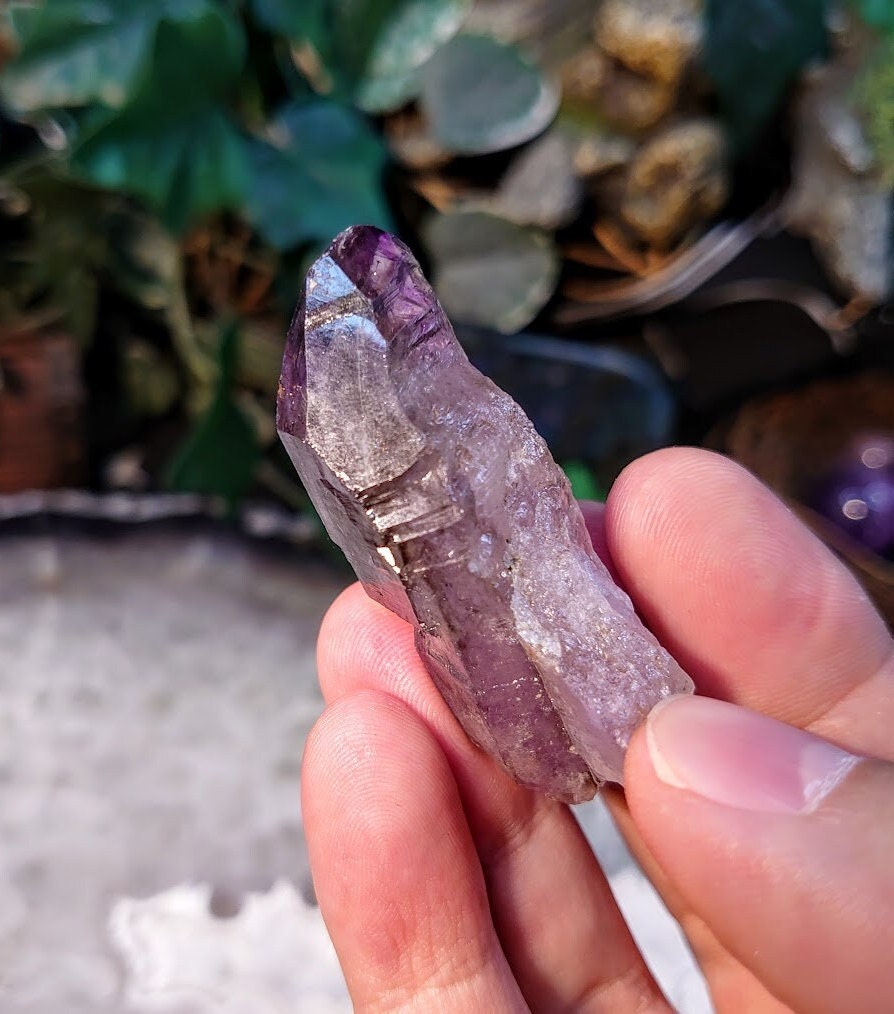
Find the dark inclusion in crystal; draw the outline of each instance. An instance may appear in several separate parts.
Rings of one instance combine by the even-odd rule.
[[[627,596],[614,583],[592,549],[582,517],[565,478],[521,408],[470,364],[410,249],[394,237],[370,227],[352,227],[340,235],[311,269],[287,339],[278,399],[276,427],[332,539],[343,549],[370,595],[415,626],[417,648],[436,685],[470,737],[501,762],[518,781],[567,802],[590,798],[603,780],[621,781],[624,752],[632,733],[659,698],[693,689],[689,678],[638,620]]]

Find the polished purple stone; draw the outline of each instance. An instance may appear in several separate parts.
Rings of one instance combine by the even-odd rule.
[[[470,364],[411,251],[394,237],[370,227],[354,227],[341,234],[311,269],[287,339],[278,402],[276,427],[332,539],[343,549],[369,594],[415,626],[417,648],[436,685],[470,737],[501,762],[518,781],[569,802],[589,798],[603,780],[621,781],[624,752],[632,733],[659,698],[693,689],[689,678],[638,620],[627,596],[614,583],[592,549],[582,517],[565,478],[521,408]]]
[[[809,498],[810,505],[845,534],[873,553],[894,560],[894,435],[873,434],[858,437],[849,450],[814,487]]]

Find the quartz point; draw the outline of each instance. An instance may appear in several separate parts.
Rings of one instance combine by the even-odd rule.
[[[470,738],[500,762],[518,782],[570,803],[590,798],[604,780],[621,782],[624,752],[633,732],[661,697],[693,690],[690,679],[638,619],[630,602],[593,551],[582,516],[564,475],[521,408],[469,362],[413,254],[398,238],[369,226],[355,226],[340,234],[310,269],[287,339],[277,404],[278,433],[332,539],[342,548],[369,595],[415,626],[416,647],[431,677]]]

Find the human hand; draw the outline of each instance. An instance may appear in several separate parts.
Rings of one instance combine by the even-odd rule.
[[[608,804],[634,852],[686,932],[719,1011],[892,1011],[894,996],[894,642],[849,572],[763,487],[732,462],[706,452],[671,448],[630,465],[615,485],[605,511],[588,515],[595,544],[631,596],[641,616],[693,678],[703,698],[677,698],[658,707],[634,737],[625,761],[625,790],[607,790]],[[324,622],[319,645],[320,680],[328,706],[308,739],[302,781],[303,813],[317,895],[358,1012],[653,1011],[669,1009],[623,922],[600,869],[568,808],[518,786],[468,740],[436,691],[415,652],[411,628],[352,586],[336,601]]]

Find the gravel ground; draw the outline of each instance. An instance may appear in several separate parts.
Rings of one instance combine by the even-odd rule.
[[[186,1014],[299,1011],[326,1014],[350,1010],[334,955],[312,898],[299,806],[299,763],[304,737],[321,708],[312,651],[318,622],[345,581],[345,574],[243,540],[207,531],[146,528],[104,537],[57,533],[0,536],[0,987],[3,1014],[158,1011]],[[589,804],[578,812],[636,934],[677,1009],[694,1014],[711,1010],[677,928],[636,869],[600,804]]]

